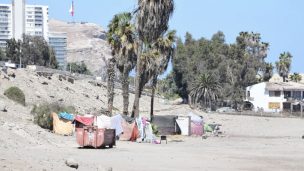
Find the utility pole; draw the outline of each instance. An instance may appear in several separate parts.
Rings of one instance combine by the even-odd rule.
[[[19,48],[19,67],[20,69],[22,64],[21,59],[21,45]]]

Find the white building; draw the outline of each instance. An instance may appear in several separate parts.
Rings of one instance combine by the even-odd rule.
[[[246,90],[246,101],[253,103],[253,108],[256,112],[260,109],[266,112],[280,112],[284,111],[288,112],[293,111],[300,111],[301,106],[299,105],[303,103],[304,93],[304,84],[292,82],[263,82],[247,87]]]
[[[38,5],[26,5],[24,0],[12,0],[12,4],[0,4],[0,47],[5,47],[6,41],[12,38],[18,39],[22,39],[22,35],[25,34],[36,36],[43,36],[48,41],[48,6]]]
[[[6,41],[12,38],[18,39],[22,39],[23,34],[34,36],[42,36],[50,45],[54,49],[56,58],[59,65],[64,70],[66,66],[67,50],[67,35],[63,33],[49,33],[48,22],[48,6],[38,5],[27,5],[25,0],[12,0],[12,4],[0,4],[0,48],[5,48],[6,44]]]
[[[8,40],[12,38],[13,37],[12,28],[12,6],[8,4],[0,4],[0,48],[3,47],[5,47],[6,43],[6,40]]]

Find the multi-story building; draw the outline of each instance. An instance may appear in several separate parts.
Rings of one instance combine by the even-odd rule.
[[[38,5],[27,5],[25,0],[12,0],[12,4],[0,4],[0,48],[5,48],[6,44],[6,41],[12,38],[18,39],[22,39],[22,35],[25,34],[33,36],[42,36],[45,40],[49,42],[50,46],[52,46],[55,52],[56,58],[60,66],[64,69],[66,64],[67,50],[67,38],[66,34],[60,33],[55,33],[49,34],[48,21],[48,6]]]
[[[26,5],[25,18],[26,23],[25,28],[25,33],[29,35],[36,36],[42,36],[46,39],[44,40],[48,40],[48,8],[47,6],[35,5]]]
[[[67,35],[66,33],[52,32],[50,33],[49,34],[49,44],[53,49],[55,53],[56,59],[59,65],[59,69],[60,68],[64,70],[66,69],[67,61],[66,63],[67,51]]]
[[[22,34],[26,34],[34,36],[43,36],[48,41],[48,6],[38,5],[26,5],[24,0],[13,0],[11,4],[0,4],[0,47],[5,47],[6,41],[12,38],[18,39],[22,39]]]
[[[12,6],[8,4],[0,4],[0,48],[2,48],[6,46],[6,40],[11,39],[13,35],[12,30]]]

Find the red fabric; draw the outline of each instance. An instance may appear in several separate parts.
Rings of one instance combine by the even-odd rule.
[[[77,115],[75,118],[75,120],[87,126],[91,126],[92,125],[94,121],[94,117],[86,117]]]
[[[191,135],[193,135],[202,136],[203,134],[203,125],[199,123],[197,123],[191,122]]]
[[[136,141],[139,136],[139,131],[137,125],[135,124],[133,128],[132,134],[130,140],[131,141]]]

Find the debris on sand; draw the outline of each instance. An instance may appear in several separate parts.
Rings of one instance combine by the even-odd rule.
[[[65,162],[66,165],[72,168],[78,169],[78,165],[79,166],[77,162],[72,158],[68,158]]]

